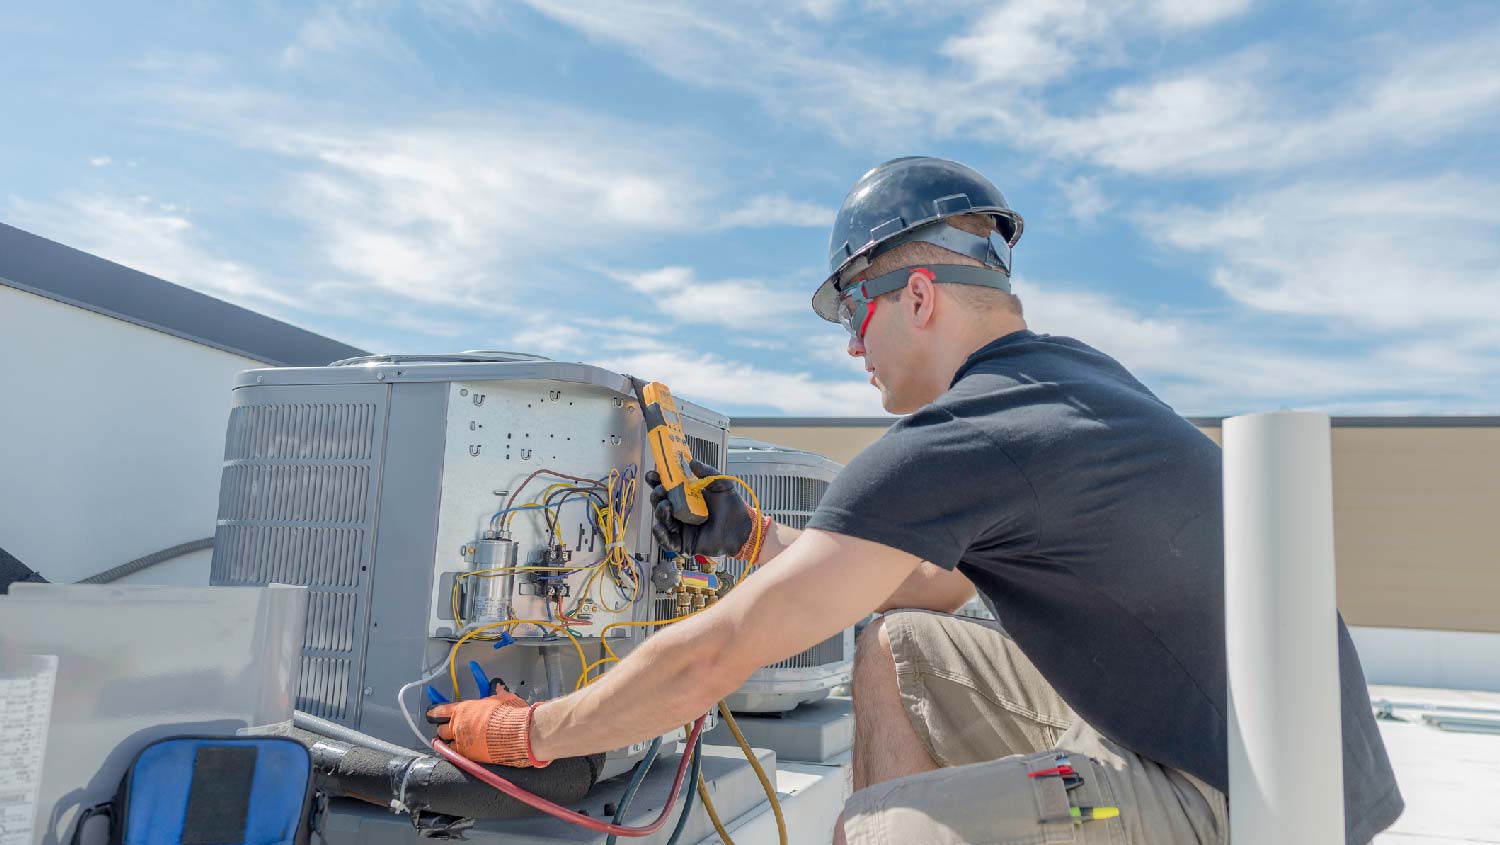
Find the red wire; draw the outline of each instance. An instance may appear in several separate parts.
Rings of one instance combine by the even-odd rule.
[[[432,741],[433,748],[444,758],[471,776],[515,799],[560,819],[597,832],[629,837],[648,836],[663,827],[682,787],[693,747],[704,725],[707,716],[701,716],[694,724],[690,734],[671,789],[659,816],[650,824],[639,827],[623,826],[586,816],[531,793],[452,750],[448,744],[435,737]]]
[[[583,622],[584,620],[566,615],[563,610],[560,596],[556,601],[556,607],[559,619],[562,623],[569,624]]]

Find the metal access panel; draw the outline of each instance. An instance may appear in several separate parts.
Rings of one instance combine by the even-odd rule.
[[[394,703],[397,689],[440,665],[458,634],[453,614],[454,576],[473,565],[464,555],[524,479],[543,468],[594,480],[633,464],[642,472],[652,467],[638,406],[627,378],[596,367],[518,356],[467,353],[459,356],[373,357],[325,367],[251,370],[236,379],[211,580],[216,584],[288,583],[306,585],[311,592],[297,708],[408,746],[414,740]],[[571,690],[580,663],[571,644],[527,625],[515,631],[517,646],[498,650],[475,640],[459,650],[459,667],[474,659],[531,700]],[[649,534],[649,504],[642,487],[621,539],[647,592],[625,609],[600,608],[587,625],[573,626],[583,641],[597,643],[598,631],[615,620],[649,621],[674,603],[648,586],[659,555]],[[555,527],[534,513],[516,512],[509,524],[522,563],[558,534],[585,562],[605,553],[599,538],[590,535],[582,504],[562,508]],[[684,401],[680,406],[690,441],[708,457],[721,456],[727,444],[728,418]],[[512,617],[547,619],[550,608],[517,590]],[[613,630],[621,655],[654,627]],[[582,589],[582,577],[567,576],[572,590]],[[597,645],[589,647],[588,661],[599,657]]]
[[[783,447],[748,438],[735,437],[730,440],[728,472],[741,478],[755,491],[761,509],[779,523],[800,529],[805,528],[831,482],[843,466],[817,453]],[[836,686],[848,682],[852,676],[854,636],[852,627],[794,656],[757,670],[739,690],[727,699],[732,710],[748,713],[788,711],[803,703],[825,699]],[[747,561],[725,558],[724,568],[735,581],[746,576]]]
[[[428,632],[432,637],[447,636],[455,629],[452,608],[454,575],[469,568],[463,551],[491,527],[491,519],[530,476],[543,468],[578,477],[598,478],[611,468],[635,467],[639,475],[651,464],[638,405],[610,387],[545,380],[456,381],[447,385],[445,441]],[[578,558],[598,558],[605,554],[604,539],[591,529],[585,514],[586,501],[563,506],[553,527],[539,509],[508,513],[511,541],[517,544],[521,564],[540,563],[533,558],[553,541],[561,538]],[[565,579],[572,596],[587,587],[598,597],[587,621],[573,626],[580,633],[595,634],[611,623],[649,619],[650,601],[633,603],[616,587],[581,572]],[[553,613],[542,597],[517,593],[510,596],[515,618],[548,619]],[[650,549],[645,505],[635,508],[627,525],[630,550]],[[534,478],[526,490],[533,494],[557,478]],[[542,635],[546,632],[535,626],[518,626],[515,636]],[[645,576],[642,589],[651,589]]]

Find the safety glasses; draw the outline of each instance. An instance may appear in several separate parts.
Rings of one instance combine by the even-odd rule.
[[[961,284],[983,287],[1009,292],[1011,288],[1008,273],[986,267],[977,267],[961,265],[932,265],[941,271],[942,277],[938,278],[934,271],[925,266],[908,267],[860,282],[849,282],[847,289],[834,286],[838,294],[837,318],[853,338],[862,340],[875,309],[875,301],[878,297],[904,287],[913,273],[921,275],[932,283]]]
[[[862,341],[869,323],[875,311],[875,301],[878,297],[904,287],[913,273],[923,275],[930,281],[936,280],[933,272],[925,267],[905,268],[852,284],[847,290],[840,290],[841,296],[838,307],[838,320],[854,339]]]

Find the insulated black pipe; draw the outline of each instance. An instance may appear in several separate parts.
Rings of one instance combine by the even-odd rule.
[[[330,797],[350,797],[398,811],[432,813],[475,819],[502,819],[529,816],[536,812],[526,805],[473,778],[446,761],[430,756],[405,757],[332,739],[291,726],[283,732],[307,746],[311,752],[318,788]],[[582,799],[594,785],[603,762],[603,755],[557,759],[544,769],[495,769],[514,784],[556,803],[566,804]]]

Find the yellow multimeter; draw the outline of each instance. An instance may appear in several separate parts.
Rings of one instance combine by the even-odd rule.
[[[708,509],[696,477],[690,467],[692,456],[675,402],[667,386],[659,382],[647,382],[631,377],[645,419],[647,432],[657,470],[668,496],[674,517],[684,523],[694,525],[703,524],[708,519]]]

